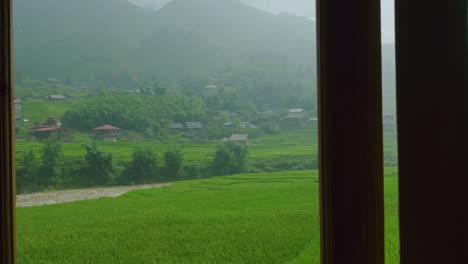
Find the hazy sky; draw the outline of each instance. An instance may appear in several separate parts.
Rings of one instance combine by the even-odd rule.
[[[240,0],[258,8],[273,13],[288,12],[293,14],[310,18],[315,18],[315,0]],[[382,0],[382,38],[384,42],[393,42],[394,36],[394,21],[393,16],[394,10],[393,6],[394,4],[394,0]],[[155,9],[159,8],[171,0],[128,0],[143,7],[151,7]]]

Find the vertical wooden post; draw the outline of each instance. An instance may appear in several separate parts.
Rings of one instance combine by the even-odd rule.
[[[1,0],[0,3],[0,262],[7,264],[15,263],[15,201],[15,182],[14,177],[15,173],[14,150],[15,139],[13,114],[14,104],[12,71],[13,70],[12,45],[12,5],[11,0]]]
[[[397,69],[397,96],[399,151],[399,174],[401,258],[401,264],[426,263],[464,263],[468,261],[468,73],[468,32],[467,1],[405,0],[396,0],[396,47]]]
[[[360,0],[352,1],[330,0],[318,0],[317,8],[318,14],[318,29],[320,140],[320,171],[322,250],[322,264],[384,264],[383,144],[382,111],[380,0]]]

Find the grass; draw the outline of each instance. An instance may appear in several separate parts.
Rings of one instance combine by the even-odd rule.
[[[179,182],[171,186],[155,189],[133,191],[120,197],[27,208],[18,208],[18,229],[19,263],[175,263],[179,264],[192,263],[265,263],[312,264],[319,263],[319,223],[317,171],[295,171],[263,174],[247,174]],[[386,177],[387,263],[398,264],[397,207],[397,177]],[[396,169],[388,169],[387,173],[392,176]]]
[[[316,135],[312,129],[302,129],[269,136],[253,140],[249,146],[249,159],[270,159],[279,158],[302,159],[311,159],[317,155],[317,148]],[[166,151],[182,146],[186,161],[193,162],[206,163],[212,160],[217,147],[220,141],[207,141],[183,143],[170,141],[157,141],[135,142],[121,141],[116,143],[108,142],[99,142],[100,147],[105,151],[113,155],[114,160],[119,161],[128,161],[136,147],[152,148],[161,158]],[[81,143],[63,143],[62,148],[64,157],[70,159],[81,159],[86,152]],[[43,145],[39,142],[17,142],[17,155],[20,156],[29,150],[41,151]]]
[[[50,117],[55,117],[55,118],[63,116],[64,113],[69,110],[72,110],[77,101],[71,100],[65,101],[58,101],[54,102],[48,101],[27,101],[23,102],[23,110],[21,114],[21,118],[28,119],[31,124],[35,122],[42,122],[46,119]]]

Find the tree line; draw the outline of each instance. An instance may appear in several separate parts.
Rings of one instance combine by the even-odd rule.
[[[247,146],[234,142],[228,142],[221,145],[217,148],[212,161],[206,165],[187,162],[184,158],[183,149],[179,148],[168,151],[163,154],[161,163],[156,152],[151,149],[139,148],[135,149],[130,160],[117,166],[112,154],[102,151],[96,143],[84,144],[83,148],[87,151],[79,161],[68,161],[63,157],[61,142],[51,139],[43,141],[41,152],[30,150],[18,159],[17,180],[17,187],[18,193],[25,193],[41,191],[52,187],[59,188],[102,186],[107,186],[119,184],[126,185],[141,184],[188,179],[195,179],[204,177],[219,176],[245,172],[247,167]]]

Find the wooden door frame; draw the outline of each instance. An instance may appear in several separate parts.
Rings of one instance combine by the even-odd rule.
[[[320,172],[321,244],[321,260],[323,264],[383,264],[385,260],[384,239],[383,139],[381,53],[380,0],[359,0],[353,1],[331,0],[317,0],[317,27],[319,83],[319,114]]]
[[[12,264],[16,262],[16,255],[15,202],[15,132],[14,117],[13,71],[12,34],[12,0],[2,0],[0,3],[0,129],[0,208],[0,259],[1,263]]]
[[[468,30],[467,1],[409,0],[396,0],[396,44],[398,135],[399,159],[400,242],[401,264],[423,263],[427,264],[450,263],[465,263],[468,259],[468,88]]]

